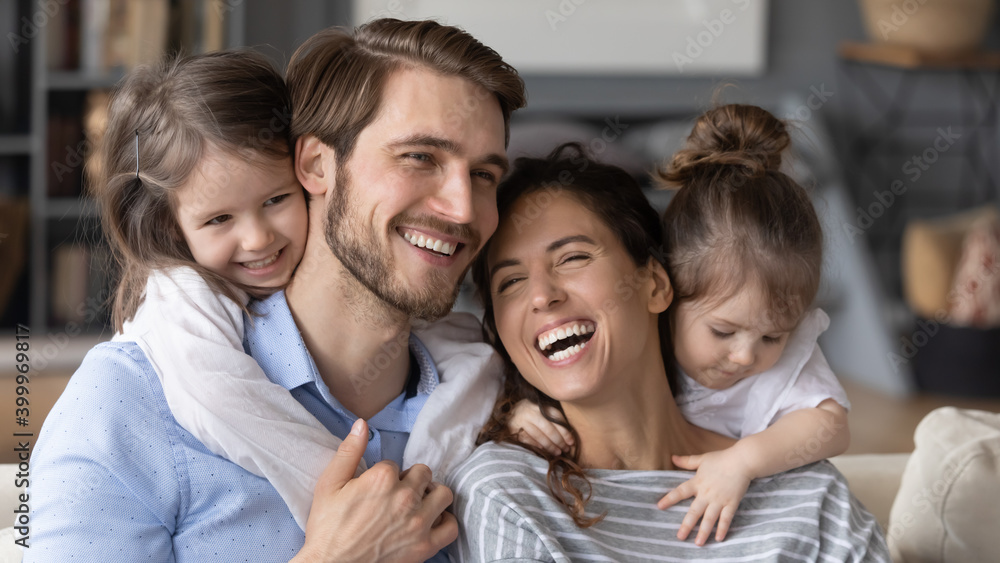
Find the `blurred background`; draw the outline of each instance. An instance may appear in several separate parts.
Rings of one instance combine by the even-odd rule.
[[[887,432],[852,444],[852,451],[910,451],[912,426],[932,405],[957,404],[1000,411],[1000,117],[1000,25],[994,0],[866,0],[835,2],[812,0],[514,0],[503,2],[469,0],[0,0],[0,279],[0,375],[0,439],[14,415],[15,334],[19,324],[31,330],[32,428],[36,428],[89,347],[110,337],[106,302],[114,276],[87,188],[87,160],[100,134],[109,91],[129,68],[174,52],[195,53],[246,45],[263,52],[282,70],[298,44],[325,26],[354,26],[376,17],[427,18],[464,27],[518,68],[527,83],[529,103],[512,121],[511,156],[543,153],[565,139],[583,142],[597,158],[623,166],[649,187],[649,171],[682,145],[694,117],[718,101],[759,104],[792,123],[795,133],[786,168],[812,193],[827,234],[824,285],[817,302],[833,319],[820,344],[855,404],[851,426],[877,427]],[[670,195],[648,188],[651,201],[662,209]],[[466,290],[456,307],[474,311],[478,308]]]

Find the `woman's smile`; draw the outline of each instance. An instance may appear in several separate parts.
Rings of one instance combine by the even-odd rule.
[[[565,323],[559,322],[556,328],[544,328],[536,338],[538,351],[552,364],[559,363],[563,365],[564,360],[575,360],[585,348],[593,336],[596,329],[596,323],[588,319],[577,319]]]
[[[568,191],[556,191],[539,215],[529,222],[514,223],[510,217],[517,218],[528,198],[515,202],[508,219],[501,224],[490,247],[488,258],[492,274],[491,291],[499,336],[503,341],[524,343],[509,348],[510,357],[526,379],[556,400],[580,400],[607,395],[614,388],[624,388],[630,384],[623,379],[643,371],[648,350],[657,351],[658,345],[646,346],[650,339],[658,343],[656,315],[649,310],[649,297],[655,283],[649,275],[628,292],[621,291],[623,280],[636,279],[639,268],[615,234],[602,220]]]

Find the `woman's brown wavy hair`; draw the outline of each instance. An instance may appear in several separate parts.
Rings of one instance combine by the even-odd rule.
[[[555,499],[565,506],[578,526],[589,527],[604,517],[585,517],[585,506],[590,496],[590,486],[584,469],[579,462],[579,436],[566,419],[559,402],[537,390],[520,374],[498,336],[492,300],[488,257],[490,245],[489,241],[472,266],[472,275],[484,308],[484,336],[497,350],[505,365],[503,388],[489,419],[477,439],[477,445],[490,441],[512,443],[528,449],[548,462],[547,484]],[[600,163],[589,157],[579,143],[567,143],[558,147],[545,158],[517,158],[511,174],[498,186],[497,203],[501,222],[508,216],[513,205],[522,198],[537,195],[540,206],[544,205],[545,193],[565,192],[571,195],[604,223],[618,238],[638,268],[646,266],[650,259],[659,261],[663,254],[660,218],[633,177],[620,168]],[[568,453],[556,455],[523,442],[508,426],[512,407],[523,399],[527,399],[540,406],[547,419],[568,429],[574,437],[575,444]],[[660,317],[661,352],[669,375],[674,364],[666,314]]]

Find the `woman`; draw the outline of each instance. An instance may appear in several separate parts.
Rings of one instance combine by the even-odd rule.
[[[484,300],[486,333],[507,364],[506,384],[476,453],[450,476],[461,533],[455,552],[461,561],[678,560],[780,559],[888,560],[885,543],[876,522],[851,496],[844,480],[826,461],[752,482],[725,541],[701,546],[673,539],[687,510],[686,505],[659,511],[655,502],[667,491],[689,479],[692,473],[675,471],[670,456],[706,453],[731,446],[732,440],[690,424],[679,413],[667,376],[674,368],[664,314],[673,298],[669,280],[658,259],[661,249],[661,223],[634,180],[622,170],[590,161],[576,145],[563,145],[545,159],[520,159],[497,195],[501,224],[474,268],[475,281]],[[570,431],[574,439],[569,453],[555,454],[523,444],[506,426],[512,406],[525,397],[537,402]]]

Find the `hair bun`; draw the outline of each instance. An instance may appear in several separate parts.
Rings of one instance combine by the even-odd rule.
[[[657,171],[658,178],[664,182],[683,186],[691,180],[704,174],[716,175],[723,172],[718,167],[734,167],[731,172],[745,174],[752,178],[764,176],[767,172],[780,170],[782,153],[790,145],[790,137],[784,123],[769,112],[757,106],[734,104],[728,104],[709,110],[698,118],[687,140],[685,147],[675,154],[665,168]]]

